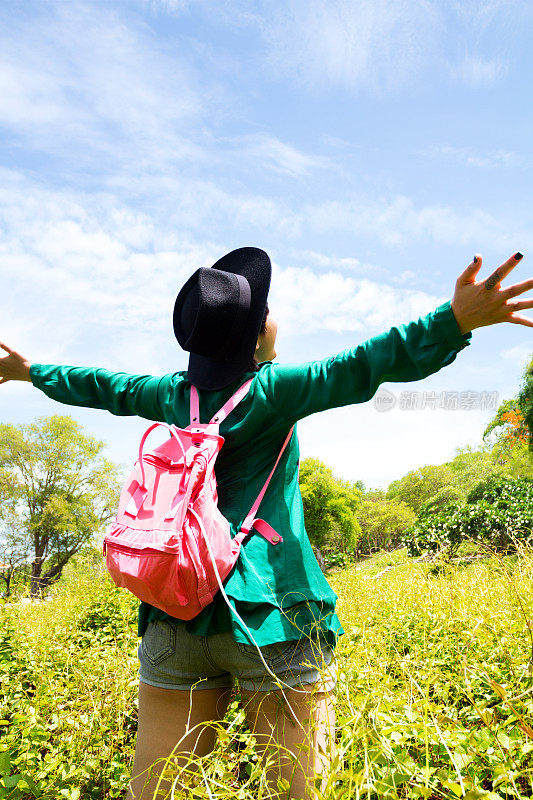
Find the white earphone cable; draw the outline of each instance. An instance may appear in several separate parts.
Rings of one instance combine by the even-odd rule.
[[[267,671],[275,680],[276,684],[280,685],[280,689],[291,713],[299,726],[305,731],[288,700],[281,686],[285,686],[293,691],[305,694],[309,693],[304,689],[297,689],[284,682],[276,675],[272,671],[265,660],[259,646],[254,638],[245,622],[231,604],[224,589],[212,550],[210,543],[201,520],[193,508],[189,505],[189,509],[194,516],[200,526],[205,541],[207,545],[219,587],[222,594],[230,610],[237,618],[247,632],[258,651],[260,657]]]

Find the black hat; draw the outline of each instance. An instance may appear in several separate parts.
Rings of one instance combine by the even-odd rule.
[[[267,254],[259,248],[244,247],[230,252],[215,263],[212,268],[200,268],[192,275],[179,292],[175,302],[173,319],[174,333],[181,347],[189,352],[188,377],[191,383],[201,389],[220,389],[230,384],[250,366],[253,357],[265,312],[271,276],[271,263]]]

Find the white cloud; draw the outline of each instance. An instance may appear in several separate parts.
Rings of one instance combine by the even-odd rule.
[[[0,300],[3,338],[17,347],[22,325],[28,329],[22,340],[46,354],[33,357],[60,362],[78,353],[85,361],[94,351],[107,358],[113,355],[119,368],[137,370],[140,355],[153,365],[163,364],[172,342],[169,336],[172,305],[180,285],[198,266],[210,266],[220,255],[223,245],[214,242],[201,244],[176,232],[168,224],[120,204],[115,198],[104,195],[93,196],[41,188],[15,174],[3,172],[0,193],[0,208],[5,228],[0,247],[2,284],[9,287]],[[440,299],[420,291],[409,290],[353,274],[351,258],[347,275],[341,258],[336,267],[326,266],[331,259],[315,252],[315,261],[322,262],[319,270],[275,264],[270,304],[287,334],[314,331],[336,332],[384,329],[400,317],[408,320],[435,307]],[[19,307],[22,323],[12,310]],[[366,274],[372,274],[372,265],[366,265]]]
[[[452,77],[472,88],[487,88],[492,86],[504,77],[508,69],[508,65],[500,59],[487,59],[479,56],[467,55],[459,65],[451,68]]]
[[[398,276],[393,276],[392,280],[396,283],[406,283],[412,281],[416,281],[418,278],[417,274],[411,270],[404,270]]]
[[[170,13],[174,13],[182,11],[188,8],[193,4],[193,0],[142,0],[143,4],[153,9],[165,11]]]
[[[233,138],[229,142],[230,146],[236,148],[240,159],[246,158],[255,169],[261,166],[283,175],[296,177],[308,174],[313,170],[319,168],[323,169],[332,165],[328,159],[321,157],[304,153],[296,148],[276,138],[265,133]]]
[[[504,349],[501,353],[501,357],[512,362],[517,364],[519,363],[523,364],[524,369],[526,365],[533,357],[533,344],[530,345],[523,343]],[[523,315],[530,316],[530,312],[526,311]]]
[[[419,151],[419,155],[440,159],[444,159],[469,166],[484,168],[494,168],[510,166],[517,164],[520,160],[520,156],[515,152],[507,150],[494,150],[482,151],[467,147],[457,147],[445,144],[432,146]]]
[[[347,276],[339,272],[330,271],[317,273],[311,269],[274,266],[269,305],[286,334],[305,334],[322,330],[337,333],[368,330],[378,332],[389,327],[400,319],[410,320],[430,311],[443,301],[437,297],[420,291],[400,289],[389,284]]]
[[[341,257],[333,256],[311,250],[301,250],[301,249],[290,254],[302,262],[314,265],[321,268],[337,269],[345,273],[347,272],[360,273],[377,270],[375,266],[364,264],[358,259],[351,257]]]
[[[516,211],[494,215],[486,210],[471,197],[459,205],[418,205],[412,198],[400,195],[380,196],[358,193],[347,194],[341,199],[311,201],[304,196],[296,202],[277,196],[253,192],[234,183],[229,190],[221,183],[182,176],[157,174],[150,176],[121,176],[119,187],[115,180],[109,188],[119,190],[126,203],[131,197],[148,205],[176,229],[203,234],[207,231],[211,238],[231,232],[237,241],[247,238],[270,236],[274,230],[280,246],[305,240],[300,260],[305,264],[304,255],[310,253],[309,240],[328,235],[341,233],[353,240],[367,238],[392,248],[427,242],[448,246],[463,245],[483,251],[491,248],[504,252],[508,249],[527,248],[532,236],[529,228]],[[321,254],[319,258],[309,255],[309,262],[321,267],[331,266],[354,271],[361,271],[357,259],[340,259]]]
[[[168,338],[173,299],[186,276],[198,266],[212,263],[215,255],[208,244],[201,246],[182,237],[178,248],[172,240],[173,232],[162,231],[148,216],[122,206],[110,196],[90,196],[40,188],[4,172],[0,194],[0,207],[5,229],[0,246],[2,284],[10,287],[1,296],[2,336],[17,345],[20,334],[16,307],[26,329],[24,342],[31,342],[40,353],[36,358],[59,362],[92,349],[100,359],[121,345],[121,368],[134,369],[140,354],[150,351],[154,365],[160,364]]]
[[[86,162],[88,156],[100,151],[111,154],[120,161],[141,157],[148,150],[152,160],[162,153],[172,160],[191,155],[197,149],[181,133],[182,124],[201,116],[207,97],[201,99],[197,77],[192,75],[184,61],[175,52],[168,56],[144,28],[137,29],[108,7],[96,4],[54,2],[47,5],[47,14],[20,15],[15,33],[11,24],[1,25],[0,33],[0,121],[38,151],[77,154],[82,150],[81,161]]]
[[[504,20],[512,20],[516,23],[525,9],[522,0],[451,0],[450,6],[460,20],[478,35],[495,23],[500,15],[498,22],[501,26]]]
[[[377,412],[372,401],[315,415],[297,423],[302,458],[312,456],[321,459],[339,475],[348,480],[363,480],[367,487],[386,488],[390,483],[406,474],[409,470],[430,464],[437,465],[452,459],[457,448],[466,445],[479,446],[484,429],[495,411],[464,410],[446,411],[433,410],[415,411],[392,410],[386,413]],[[385,385],[397,394],[401,391],[430,391],[455,385],[460,367],[461,353],[451,367],[418,383]]]
[[[360,330],[369,326],[377,330],[398,319],[398,314],[407,319],[430,310],[437,302],[437,297],[401,286],[415,277],[410,269],[397,276],[376,265],[294,246],[288,263],[282,239],[297,243],[301,233],[317,229],[364,235],[390,243],[432,240],[448,244],[506,241],[509,234],[505,219],[499,221],[476,210],[464,215],[450,208],[416,208],[409,199],[371,206],[370,202],[332,203],[293,210],[261,196],[228,194],[209,183],[186,183],[169,194],[178,202],[173,216],[158,209],[150,213],[137,211],[108,193],[94,195],[47,189],[13,172],[3,171],[0,176],[0,208],[5,230],[0,246],[3,272],[7,281],[67,310],[62,315],[62,326],[77,328],[81,297],[94,322],[119,329],[134,315],[140,326],[160,334],[165,328],[168,305],[184,276],[198,266],[208,266],[226,249],[243,244],[241,235],[228,240],[225,230],[246,230],[248,242],[274,228],[278,232],[280,252],[271,303],[289,331],[298,320],[298,330]]]
[[[330,83],[379,92],[397,88],[416,76],[431,53],[439,14],[434,4],[425,0],[411,0],[402,3],[385,0],[290,0],[290,2],[276,5],[275,10],[266,2],[262,25],[269,49],[268,57],[272,66],[280,72],[295,76],[309,87]]]
[[[528,241],[532,238],[526,227],[522,232],[516,219],[497,218],[488,212],[471,204],[462,208],[435,205],[417,207],[411,198],[404,196],[378,198],[354,196],[342,202],[335,200],[307,206],[302,214],[310,228],[321,233],[337,231],[350,231],[355,235],[375,236],[376,240],[386,245],[395,246],[422,241],[429,241],[442,245],[461,244],[472,246],[472,242],[481,242],[485,248],[490,245],[500,249],[508,247],[512,237],[520,235],[520,241]]]

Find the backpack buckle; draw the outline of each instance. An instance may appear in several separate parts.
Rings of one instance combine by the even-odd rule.
[[[256,517],[252,524],[252,528],[262,535],[267,541],[274,545],[275,545],[284,540],[279,533],[264,520]]]
[[[191,442],[193,446],[198,447],[203,443],[204,439],[204,432],[202,428],[191,428]]]

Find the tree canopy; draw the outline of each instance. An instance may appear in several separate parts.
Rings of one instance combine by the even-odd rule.
[[[365,554],[381,549],[389,549],[401,543],[404,532],[414,521],[416,516],[411,507],[402,500],[387,499],[384,492],[369,492],[363,498],[357,513],[361,531],[361,535],[358,544],[358,553]]]
[[[453,482],[454,474],[447,464],[434,466],[430,465],[409,471],[406,475],[390,484],[386,494],[386,499],[404,502],[408,506],[417,514],[421,506],[431,498],[440,490]]]
[[[29,565],[32,596],[59,578],[67,561],[98,533],[111,515],[118,502],[117,467],[101,455],[104,443],[82,433],[82,428],[72,417],[56,415],[37,419],[33,424],[16,426],[9,424],[0,424],[0,533],[2,541],[0,561]]]
[[[528,435],[528,449],[533,452],[533,357],[529,362],[524,373],[520,390],[517,398],[519,407]]]
[[[465,503],[468,494],[474,486],[487,477],[494,474],[506,475],[513,478],[524,477],[533,477],[533,465],[526,445],[521,439],[514,439],[511,447],[506,431],[501,431],[491,438],[488,434],[499,427],[499,422],[491,427],[492,422],[486,430],[486,443],[478,448],[467,447],[458,450],[454,458],[450,461],[440,465],[429,465],[411,471],[388,486],[386,498],[405,502],[417,514],[426,514],[430,509],[441,510],[453,503]]]
[[[360,504],[361,490],[358,486],[335,477],[331,469],[316,458],[308,458],[301,461],[299,479],[305,517],[305,525],[312,545],[326,553],[334,551],[341,552],[354,551],[361,532],[356,512]]]

